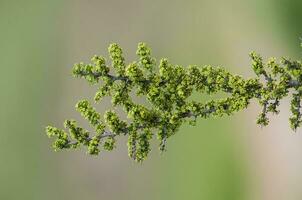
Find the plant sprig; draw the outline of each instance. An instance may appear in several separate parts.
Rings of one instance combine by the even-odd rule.
[[[94,98],[96,103],[100,102],[104,96],[111,96],[113,108],[120,107],[126,112],[128,121],[121,120],[117,113],[113,110],[108,110],[104,115],[103,119],[88,100],[81,100],[76,105],[76,109],[90,124],[94,130],[94,134],[78,126],[74,120],[66,120],[64,124],[67,131],[50,126],[46,127],[47,136],[56,138],[53,146],[55,150],[87,147],[87,152],[92,155],[98,155],[102,149],[109,151],[114,150],[117,136],[124,135],[128,136],[128,148],[129,156],[139,162],[145,160],[150,150],[150,141],[155,134],[160,142],[159,149],[163,152],[166,148],[167,139],[177,132],[179,128],[184,122],[189,121],[191,125],[195,124],[197,118],[219,117],[232,114],[246,108],[252,99],[256,99],[262,108],[256,123],[265,127],[269,122],[268,113],[279,114],[278,107],[281,99],[292,94],[290,124],[292,129],[296,130],[302,123],[301,105],[302,87],[302,62],[284,58],[278,63],[274,57],[264,63],[262,57],[254,52],[250,53],[252,61],[252,68],[257,77],[246,79],[238,75],[234,75],[220,67],[204,66],[200,67],[193,65],[186,67],[172,64],[165,58],[161,59],[158,64],[151,54],[151,49],[144,43],[139,43],[137,51],[138,60],[126,65],[121,48],[115,43],[110,45],[108,49],[111,62],[111,67],[106,63],[106,59],[101,56],[94,56],[90,64],[78,63],[73,68],[73,76],[80,78],[84,78],[91,84],[101,84]],[[222,92],[229,94],[224,98],[202,102],[188,100],[193,93],[200,93],[212,94]],[[131,91],[135,91],[137,95],[145,97],[149,106],[137,103],[132,99]]]

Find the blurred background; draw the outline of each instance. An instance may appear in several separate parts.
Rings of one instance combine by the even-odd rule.
[[[74,63],[82,61],[88,62],[94,54],[107,55],[107,47],[112,42],[117,42],[122,46],[128,62],[136,59],[135,52],[138,41],[145,41],[150,45],[156,58],[168,57],[172,63],[185,66],[189,64],[223,66],[233,73],[241,74],[245,77],[253,76],[248,55],[250,51],[254,50],[262,54],[264,58],[286,56],[297,59],[301,58],[300,38],[302,34],[302,0],[232,0],[228,1],[192,0],[183,1],[143,0],[112,1],[100,0],[81,1],[77,0],[53,1],[33,0],[22,1],[8,0],[0,0],[0,190],[0,200],[35,200],[98,199],[115,200],[119,199],[132,200],[200,199],[215,200],[291,200],[302,199],[302,128],[295,133],[290,130],[288,122],[289,112],[289,98],[282,102],[280,116],[272,116],[270,126],[261,129],[254,123],[260,109],[254,101],[248,109],[231,117],[207,120],[198,120],[197,126],[191,127],[184,125],[178,133],[168,140],[168,151],[160,155],[154,142],[151,154],[143,164],[137,164],[128,158],[125,137],[119,140],[117,149],[110,153],[104,153],[97,157],[88,156],[84,151],[55,152],[50,148],[51,142],[46,136],[44,129],[49,124],[63,128],[63,121],[70,118],[79,119],[84,126],[88,126],[74,109],[75,102],[83,98],[93,99],[95,88],[89,86],[85,81],[72,78],[71,69]],[[108,102],[98,105],[99,112],[103,112],[110,106]],[[203,98],[200,94],[197,98]]]

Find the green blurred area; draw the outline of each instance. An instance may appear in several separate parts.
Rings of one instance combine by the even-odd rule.
[[[214,1],[207,0],[199,1],[140,1],[136,0],[124,1],[83,1],[77,0],[61,1],[57,0],[47,1],[30,0],[24,1],[9,1],[1,0],[0,5],[0,66],[1,71],[0,128],[0,200],[17,199],[31,200],[64,199],[183,199],[236,200],[249,199],[258,188],[251,183],[251,177],[258,176],[250,173],[246,149],[242,142],[246,123],[242,113],[229,118],[206,120],[199,120],[196,127],[185,126],[168,141],[168,151],[160,155],[155,142],[153,150],[147,161],[141,165],[132,162],[127,156],[125,139],[121,139],[115,152],[105,153],[97,158],[91,158],[82,151],[54,153],[50,147],[51,142],[44,133],[44,128],[48,123],[60,126],[65,118],[80,118],[74,110],[74,105],[79,98],[93,98],[93,91],[84,81],[74,80],[70,74],[71,67],[75,62],[86,61],[94,54],[105,54],[109,42],[119,42],[124,49],[127,61],[135,60],[135,49],[138,42],[144,41],[150,44],[156,57],[168,57],[172,63],[183,65],[194,64],[224,65],[232,72],[247,75],[251,74],[247,54],[252,50],[258,50],[266,56],[273,55],[286,55],[300,57],[299,40],[302,30],[302,4],[300,0]],[[102,104],[99,108],[104,111]]]

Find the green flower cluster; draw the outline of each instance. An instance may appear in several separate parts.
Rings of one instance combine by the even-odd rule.
[[[108,110],[104,115],[104,123],[101,116],[87,100],[79,101],[75,107],[94,129],[94,134],[77,126],[75,120],[66,120],[65,127],[69,133],[51,126],[46,127],[46,131],[49,137],[55,137],[54,150],[86,147],[89,154],[98,155],[102,149],[109,151],[114,149],[117,136],[124,135],[128,137],[128,143],[129,156],[139,162],[143,161],[150,151],[150,141],[155,134],[159,142],[159,150],[165,151],[167,139],[175,133],[184,122],[188,121],[191,125],[195,124],[197,118],[219,117],[232,114],[246,108],[252,100],[257,100],[262,108],[257,121],[259,125],[266,126],[269,122],[268,113],[276,114],[279,112],[278,107],[281,99],[292,93],[290,125],[294,131],[302,124],[301,104],[302,88],[302,62],[283,58],[278,63],[274,57],[264,63],[262,58],[253,51],[250,55],[252,62],[252,68],[256,74],[255,78],[245,79],[238,75],[234,75],[220,67],[205,66],[201,67],[193,65],[186,67],[172,64],[165,58],[161,59],[157,65],[156,60],[151,55],[151,49],[144,43],[139,43],[137,52],[138,60],[126,65],[121,48],[116,44],[111,44],[108,49],[111,61],[111,66],[106,64],[106,59],[101,56],[93,56],[91,64],[77,63],[73,69],[73,76],[86,79],[91,84],[101,84],[94,98],[95,102],[100,102],[104,96],[111,96],[113,108],[121,107],[126,112],[128,121],[122,120],[114,110]],[[213,94],[219,92],[223,92],[227,94],[225,98],[203,102],[197,102],[189,99],[193,92],[198,93]],[[139,104],[134,101],[132,92],[145,97],[148,105]]]

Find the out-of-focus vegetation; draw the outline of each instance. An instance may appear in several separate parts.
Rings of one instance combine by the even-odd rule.
[[[169,150],[159,157],[157,151],[151,152],[151,157],[142,165],[133,164],[126,156],[126,146],[119,147],[114,153],[104,154],[102,158],[89,158],[80,151],[76,153],[54,153],[49,149],[50,144],[44,133],[44,127],[51,121],[59,124],[65,118],[77,116],[72,107],[78,98],[93,95],[93,89],[89,89],[84,82],[73,80],[70,74],[71,66],[79,60],[84,60],[96,52],[105,55],[104,47],[113,42],[121,43],[127,53],[135,52],[137,42],[144,41],[152,45],[156,57],[168,56],[172,62],[184,65],[193,64],[223,65],[228,69],[239,74],[250,74],[247,53],[254,49],[262,54],[280,56],[284,55],[300,57],[299,40],[301,33],[301,4],[300,0],[230,1],[140,1],[136,0],[122,1],[44,1],[30,0],[26,1],[2,0],[0,4],[0,64],[1,74],[0,125],[1,129],[0,138],[0,199],[46,200],[51,199],[211,199],[252,199],[258,193],[265,192],[254,183],[263,183],[256,170],[251,170],[254,164],[250,162],[249,149],[258,146],[245,146],[245,136],[254,132],[247,130],[244,114],[240,114],[227,121],[223,119],[199,121],[197,127],[191,128],[184,127],[169,141]],[[275,187],[276,191],[295,187],[301,177],[296,174],[293,184],[282,187]],[[297,188],[281,199],[296,199],[301,193]],[[108,102],[98,107],[100,113],[110,106]],[[264,182],[273,188],[277,181],[272,177],[271,182]],[[294,160],[302,160],[298,157]]]

